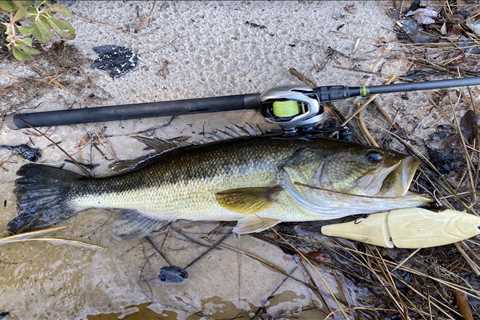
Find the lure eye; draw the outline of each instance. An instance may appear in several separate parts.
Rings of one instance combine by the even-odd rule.
[[[367,153],[367,160],[371,163],[378,163],[382,161],[383,159],[383,157],[381,153],[377,151],[373,150]]]

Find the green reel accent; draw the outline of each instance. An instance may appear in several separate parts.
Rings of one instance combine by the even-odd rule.
[[[368,94],[368,88],[365,86],[361,86],[360,89],[360,96],[364,97],[368,96],[369,92]]]
[[[277,101],[273,102],[272,107],[272,112],[274,116],[282,118],[285,117],[292,117],[297,115],[301,113],[300,103],[299,105],[298,101],[292,100],[287,100],[285,101]]]

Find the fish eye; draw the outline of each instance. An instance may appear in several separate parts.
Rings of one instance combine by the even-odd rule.
[[[379,151],[373,150],[372,150],[367,153],[367,160],[371,163],[378,163],[382,161],[383,160],[383,156],[382,155]]]

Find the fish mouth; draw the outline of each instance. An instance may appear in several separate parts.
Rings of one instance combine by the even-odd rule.
[[[387,196],[392,197],[403,196],[407,194],[414,177],[421,163],[420,160],[411,156],[408,156],[400,161],[399,165],[386,176],[384,180],[381,188],[378,193],[379,196]]]
[[[362,177],[357,180],[354,189],[356,191],[363,195],[374,196],[399,197],[404,196],[407,194],[414,177],[421,163],[421,161],[411,156],[407,156],[399,160],[392,160],[389,164],[370,173]]]
[[[390,176],[390,175],[396,171],[400,168],[402,164],[402,160],[397,161],[392,161],[388,164],[386,164],[380,168],[378,168],[369,173],[366,174],[356,180],[352,190],[356,194],[361,195],[374,196],[378,194],[382,189],[385,182]]]

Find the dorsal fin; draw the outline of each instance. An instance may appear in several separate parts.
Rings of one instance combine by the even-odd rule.
[[[222,129],[217,129],[211,132],[205,134],[203,138],[199,142],[199,144],[203,144],[218,141],[234,139],[243,137],[254,136],[259,136],[267,134],[269,132],[264,131],[258,124],[254,125],[250,123],[245,123],[245,125],[234,124],[226,126]]]
[[[169,150],[175,149],[175,148],[187,145],[189,144],[185,142],[191,138],[185,136],[181,136],[169,139],[164,139],[156,137],[151,138],[142,136],[131,136],[140,142],[146,145],[148,147],[145,149],[153,149],[158,153],[162,153]]]
[[[160,156],[170,151],[180,148],[192,146],[197,146],[215,142],[243,138],[251,136],[271,135],[273,136],[278,135],[278,132],[269,131],[265,131],[257,125],[247,123],[244,125],[233,124],[222,129],[218,129],[205,134],[202,139],[195,141],[188,141],[190,137],[182,136],[169,139],[164,139],[156,137],[132,136],[133,138],[146,145],[147,149],[153,149],[154,152],[137,158],[125,160],[121,160],[114,162],[109,165],[109,169],[117,173],[125,173],[125,172],[139,169],[154,162]]]
[[[134,138],[145,145],[146,145],[146,149],[153,149],[154,152],[137,158],[126,160],[121,160],[114,162],[109,165],[109,169],[116,173],[120,173],[124,172],[138,169],[143,167],[151,163],[159,156],[164,153],[172,150],[177,148],[189,145],[190,144],[186,142],[190,137],[181,136],[169,139],[164,139],[156,137],[153,138],[141,136],[131,136]]]

